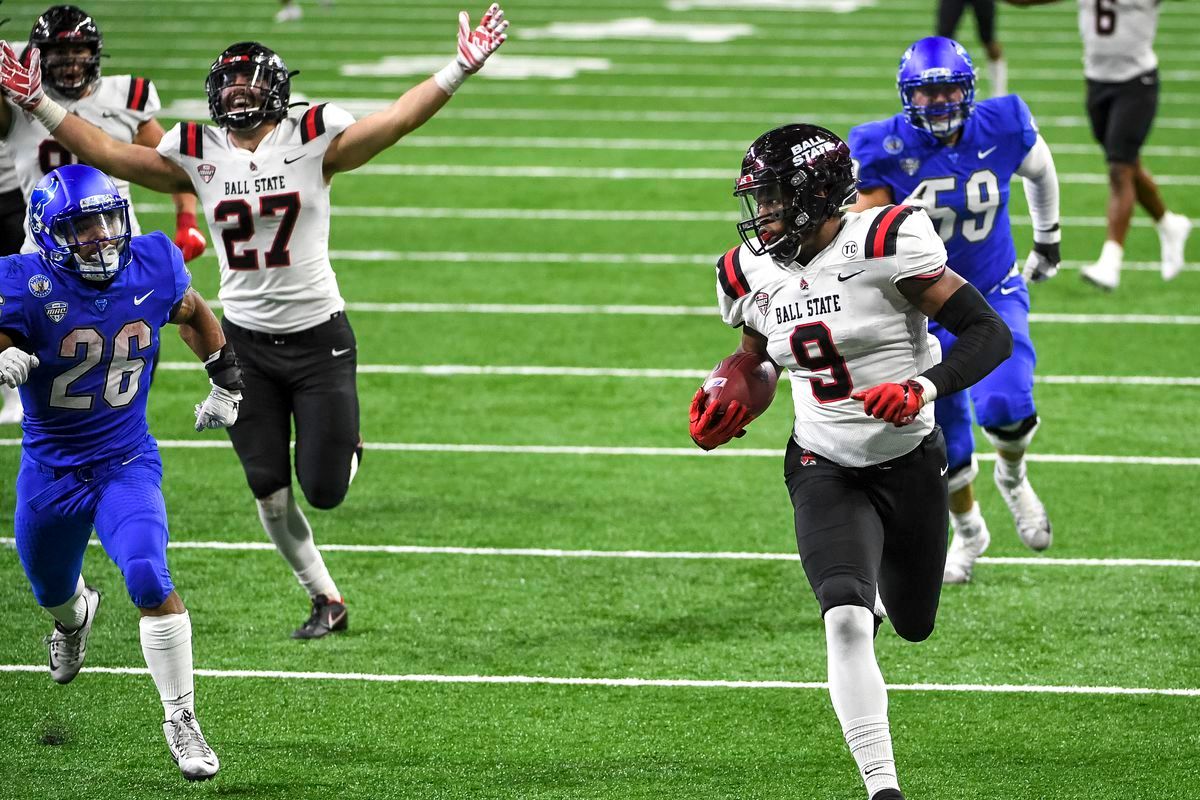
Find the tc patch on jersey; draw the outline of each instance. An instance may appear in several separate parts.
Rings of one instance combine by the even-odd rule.
[[[31,277],[28,282],[28,288],[31,294],[36,298],[43,298],[49,295],[52,289],[52,285],[50,279],[45,275],[40,273]]]
[[[61,301],[54,301],[44,305],[44,310],[48,318],[52,320],[56,324],[61,322],[67,314],[68,310],[68,303]]]

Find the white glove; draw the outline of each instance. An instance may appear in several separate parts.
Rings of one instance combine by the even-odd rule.
[[[236,423],[238,415],[238,409],[242,398],[241,391],[230,391],[214,384],[208,396],[203,403],[195,406],[196,421],[195,426],[195,431],[201,431],[205,429],[226,428],[230,427]]]
[[[31,370],[39,366],[40,362],[36,356],[25,352],[15,347],[10,347],[0,352],[0,381],[11,388],[15,388],[25,383]]]
[[[1039,283],[1054,277],[1057,273],[1061,259],[1059,243],[1047,244],[1035,243],[1027,258],[1023,268],[1023,276],[1026,281],[1032,283]]]

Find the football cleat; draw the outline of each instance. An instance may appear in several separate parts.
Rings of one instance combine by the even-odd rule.
[[[76,630],[68,633],[56,620],[52,633],[43,640],[49,646],[49,665],[51,677],[60,684],[66,684],[72,681],[82,668],[86,654],[87,641],[101,597],[100,592],[86,585],[82,596],[86,606],[85,622]]]
[[[1004,481],[998,469],[994,473],[994,480],[1001,496],[1005,501],[1012,515],[1021,541],[1032,550],[1043,551],[1052,544],[1052,526],[1045,509],[1026,476],[1014,484]]]
[[[905,800],[904,796],[899,789],[891,788],[885,788],[871,796],[871,800]]]
[[[1114,291],[1120,284],[1120,266],[1101,261],[1082,267],[1080,274],[1083,280],[1105,291]]]
[[[990,542],[990,535],[985,521],[980,516],[980,524],[972,526],[955,527],[944,570],[943,584],[962,584],[970,581],[975,562],[986,550]]]
[[[199,781],[211,779],[219,771],[219,760],[215,753],[205,740],[194,715],[189,709],[181,709],[173,713],[163,724],[163,731],[172,756],[187,781]]]
[[[348,614],[345,604],[340,601],[332,601],[325,595],[321,594],[312,599],[312,611],[310,617],[291,636],[295,639],[312,639],[321,638],[331,633],[346,631],[348,624]]]
[[[1187,217],[1167,211],[1157,225],[1161,249],[1161,275],[1163,279],[1169,281],[1176,277],[1183,269],[1185,245],[1193,225]]]

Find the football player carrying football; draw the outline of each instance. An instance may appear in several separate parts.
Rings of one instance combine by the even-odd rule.
[[[465,11],[459,14],[457,56],[435,75],[408,90],[388,108],[358,121],[331,103],[311,107],[298,117],[289,117],[291,73],[281,57],[260,43],[244,42],[229,46],[212,64],[205,84],[214,126],[182,122],[154,148],[120,142],[66,110],[42,91],[35,47],[27,67],[5,46],[0,61],[0,84],[11,99],[40,121],[58,140],[89,163],[162,192],[194,191],[199,195],[211,230],[223,240],[219,252],[224,333],[239,351],[245,373],[246,401],[230,435],[257,503],[261,524],[312,600],[311,614],[293,636],[311,640],[347,628],[347,608],[314,543],[312,531],[292,492],[290,441],[294,418],[296,474],[305,497],[316,508],[329,510],[342,502],[363,455],[356,384],[356,345],[329,257],[330,182],[335,174],[358,168],[430,119],[505,40],[508,23],[500,6],[493,4],[473,31]]]
[[[856,191],[849,147],[834,134],[815,125],[793,124],[766,132],[747,149],[735,190],[745,212],[738,229],[744,241],[717,261],[717,297],[724,322],[743,331],[739,351],[754,353],[788,371],[795,408],[794,429],[787,446],[784,475],[792,499],[799,555],[826,622],[829,694],[871,800],[901,799],[892,750],[885,685],[875,658],[873,640],[879,621],[874,611],[878,594],[897,633],[909,641],[923,641],[933,630],[947,545],[946,449],[929,403],[977,382],[1010,354],[1012,341],[1007,327],[976,289],[947,267],[945,249],[925,211],[900,204],[847,213]],[[721,445],[740,433],[743,409],[706,409],[703,390],[693,400],[691,435],[705,450]],[[939,364],[937,340],[927,330],[927,319],[935,319],[958,337]]]
[[[209,779],[220,769],[217,757],[204,739],[195,716],[190,617],[174,586],[167,562],[168,525],[162,492],[162,460],[147,425],[146,406],[152,376],[148,368],[160,345],[160,329],[169,322],[179,325],[181,337],[204,363],[212,385],[208,398],[196,408],[196,429],[227,427],[236,421],[242,381],[237,361],[212,311],[192,288],[179,250],[161,233],[130,237],[129,204],[112,180],[89,165],[69,164],[48,173],[31,192],[29,227],[38,252],[5,258],[0,273],[0,381],[21,391],[27,408],[14,511],[15,546],[36,600],[56,621],[48,638],[50,674],[57,683],[68,683],[80,672],[101,596],[81,577],[82,562],[93,527],[106,553],[120,569],[129,597],[140,612],[139,634],[143,653],[166,715],[162,728],[172,756],[188,781]]]
[[[859,210],[901,201],[925,209],[934,221],[954,268],[981,292],[1010,328],[1015,343],[1012,356],[967,392],[940,397],[934,411],[947,440],[953,537],[944,578],[949,584],[969,581],[975,561],[989,545],[990,535],[971,486],[978,471],[970,411],[998,453],[992,476],[1011,513],[1020,540],[1033,550],[1044,550],[1051,544],[1052,528],[1047,512],[1028,480],[1024,456],[1040,423],[1032,395],[1036,354],[1029,332],[1030,299],[1025,280],[1037,282],[1054,276],[1060,260],[1059,192],[1053,158],[1026,105],[1016,94],[974,102],[975,74],[970,55],[955,41],[942,37],[929,37],[912,44],[901,57],[897,82],[904,111],[888,119],[861,125],[850,131],[849,144],[858,168]],[[1021,275],[1007,211],[1012,176],[1021,175],[1033,223],[1033,245]],[[935,321],[930,327],[946,349],[955,336]]]
[[[47,94],[73,114],[77,114],[120,141],[156,146],[165,132],[154,116],[161,107],[156,87],[149,79],[124,75],[101,75],[102,33],[92,17],[73,5],[54,5],[42,13],[33,25],[24,53],[37,49],[43,61],[43,81]],[[0,102],[0,132],[13,159],[23,196],[27,198],[44,175],[61,165],[78,162],[73,153],[52,138],[42,123],[10,102]],[[196,224],[196,197],[187,189],[172,194],[176,210],[176,242],[188,261],[202,254],[207,241]],[[10,422],[20,422],[20,400],[1,395],[6,403],[0,418]],[[141,233],[132,205],[129,212],[133,236]],[[34,240],[26,233],[22,252],[36,252]],[[123,198],[130,199],[127,181],[116,181]]]

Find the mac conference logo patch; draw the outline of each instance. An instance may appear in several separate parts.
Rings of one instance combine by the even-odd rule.
[[[54,301],[44,305],[44,310],[48,318],[57,323],[61,322],[68,312],[68,303],[61,301]]]

